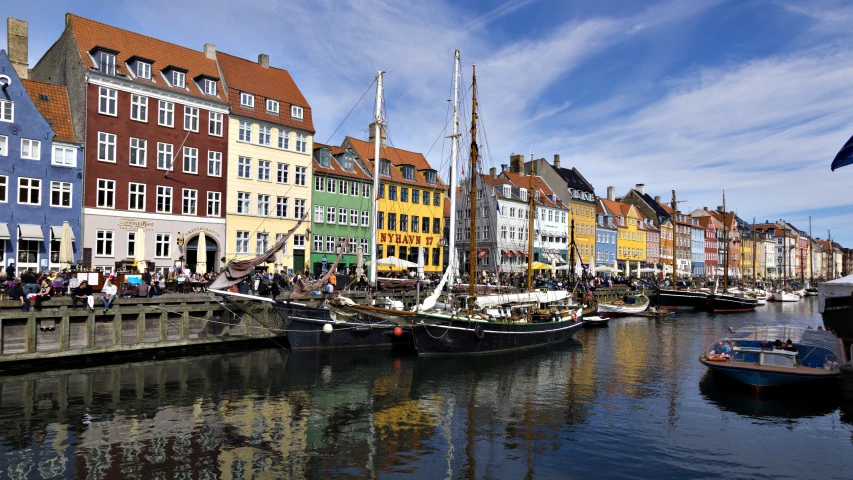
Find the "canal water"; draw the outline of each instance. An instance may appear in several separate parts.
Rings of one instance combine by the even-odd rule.
[[[748,315],[680,314],[661,319],[631,318],[613,320],[607,329],[581,330],[573,341],[535,351],[470,358],[438,358],[396,357],[384,352],[292,352],[277,348],[130,363],[0,377],[0,478],[120,478],[124,479],[301,478],[587,478],[851,478],[853,470],[853,402],[842,400],[832,388],[757,395],[709,374],[697,359],[701,353],[730,327],[763,323],[821,324],[814,298],[794,304],[769,304]]]

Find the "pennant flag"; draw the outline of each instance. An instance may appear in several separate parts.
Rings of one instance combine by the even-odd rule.
[[[831,165],[832,172],[838,168],[853,164],[853,137],[851,137],[845,144],[835,157]]]
[[[496,202],[496,208],[497,212],[500,212],[500,208],[498,202]]]

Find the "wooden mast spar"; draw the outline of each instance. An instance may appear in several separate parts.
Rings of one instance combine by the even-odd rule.
[[[535,170],[535,165],[533,153],[531,153],[531,168],[529,180],[528,199],[529,207],[528,246],[527,279],[527,290],[528,292],[532,291],[532,270],[533,248],[534,226],[535,202],[535,186],[534,182]]]
[[[471,177],[470,186],[471,212],[469,266],[469,292],[468,307],[469,311],[473,308],[475,295],[476,265],[477,252],[476,249],[476,229],[477,205],[476,200],[477,186],[476,182],[477,170],[478,149],[477,142],[477,95],[476,72],[476,65],[472,65],[472,114],[470,159],[471,163],[470,173]]]
[[[676,229],[676,209],[677,205],[676,194],[675,190],[672,190],[672,205],[671,203],[672,210],[671,214],[672,224],[672,267],[673,269],[672,274],[673,288],[676,289],[677,287],[677,273],[676,266],[677,268]]]

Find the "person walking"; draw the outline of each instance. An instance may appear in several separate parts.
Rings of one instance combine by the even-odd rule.
[[[113,284],[111,279],[107,278],[106,282],[102,291],[102,295],[101,299],[104,306],[103,312],[105,313],[108,311],[115,299],[117,294],[117,287]]]

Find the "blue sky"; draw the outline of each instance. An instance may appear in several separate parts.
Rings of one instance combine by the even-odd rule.
[[[363,138],[374,108],[371,91],[338,131],[334,132],[370,85],[377,70],[388,70],[446,53],[438,58],[391,71],[385,78],[389,133],[394,146],[427,153],[434,166],[446,169],[448,145],[445,140],[453,49],[461,49],[466,88],[470,83],[470,65],[476,62],[486,144],[483,148],[485,168],[507,163],[510,154],[534,152],[537,158],[560,154],[563,166],[576,166],[602,196],[612,184],[620,196],[636,183],[645,183],[648,192],[666,198],[674,188],[688,209],[719,205],[724,188],[729,208],[759,221],[783,218],[805,230],[812,215],[815,235],[825,238],[828,228],[841,243],[853,247],[853,166],[830,172],[829,163],[853,130],[853,3],[845,1],[777,1],[705,0],[642,2],[623,0],[571,1],[348,1],[276,2],[211,0],[203,3],[164,0],[93,2],[32,1],[6,4],[3,13],[30,21],[30,61],[33,65],[60,34],[67,11],[198,49],[209,41],[222,51],[254,59],[261,52],[270,54],[272,64],[290,70],[314,109],[316,141],[338,143],[345,134]]]

